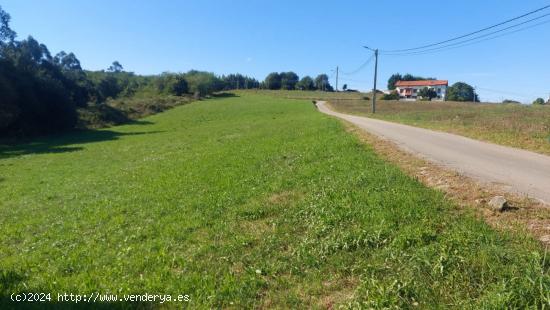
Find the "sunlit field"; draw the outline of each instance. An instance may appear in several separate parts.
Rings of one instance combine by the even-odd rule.
[[[324,308],[341,306],[363,308],[429,308],[435,305],[453,308],[540,308],[550,303],[550,261],[538,243],[522,232],[499,232],[444,198],[442,193],[425,187],[380,157],[345,130],[341,122],[317,112],[310,99],[287,99],[259,92],[240,92],[236,95],[193,102],[127,125],[100,130],[76,132],[34,140],[25,144],[0,146],[0,296],[5,307],[13,307],[9,295],[17,292],[129,294],[188,294],[191,301],[164,303],[167,308]],[[399,119],[386,102],[382,104],[380,116]],[[111,302],[110,307],[136,307],[135,303]],[[547,110],[532,109],[535,118]],[[478,115],[457,107],[465,115]]]

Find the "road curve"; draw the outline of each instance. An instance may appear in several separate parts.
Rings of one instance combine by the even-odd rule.
[[[487,182],[499,185],[506,190],[518,194],[526,195],[550,204],[550,157],[527,151],[488,143],[452,134],[424,129],[370,118],[339,113],[330,109],[324,101],[318,101],[317,106],[320,112],[340,118],[353,124],[362,129],[395,143],[403,149],[423,158],[454,170],[482,182]]]

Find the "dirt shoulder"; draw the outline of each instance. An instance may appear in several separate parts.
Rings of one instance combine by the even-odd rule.
[[[435,188],[445,193],[446,197],[453,200],[461,207],[473,209],[478,215],[486,220],[489,224],[498,229],[526,230],[547,246],[550,246],[550,206],[538,200],[528,198],[524,195],[511,193],[508,188],[504,187],[497,183],[482,182],[448,167],[420,157],[406,150],[401,146],[382,136],[375,135],[347,120],[341,118],[349,132],[354,134],[365,142],[373,147],[376,153],[397,165],[410,176],[430,187]],[[503,196],[508,200],[509,208],[504,211],[496,211],[489,207],[489,201],[496,196]],[[322,105],[317,105],[322,109],[327,109]]]
[[[378,154],[399,167],[409,175],[426,185],[444,192],[446,196],[456,202],[460,207],[472,208],[491,225],[498,229],[526,229],[544,244],[550,247],[550,207],[538,201],[511,194],[495,186],[487,184],[481,184],[470,178],[436,164],[424,160],[402,150],[394,143],[368,133],[347,121],[343,121],[347,130],[357,136],[362,141],[371,145]],[[505,196],[511,208],[503,212],[495,211],[488,207],[488,203],[494,196]]]

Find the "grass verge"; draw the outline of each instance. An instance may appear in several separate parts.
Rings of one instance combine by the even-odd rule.
[[[405,124],[457,134],[502,145],[525,149],[544,154],[550,155],[550,106],[540,106],[513,104],[494,104],[443,102],[414,102],[392,101],[377,101],[377,114],[371,115],[371,102],[359,100],[349,100],[329,99],[332,107],[337,111],[350,114],[362,115]]]

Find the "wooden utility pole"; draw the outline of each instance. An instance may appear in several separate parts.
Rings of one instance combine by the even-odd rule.
[[[364,48],[368,49],[374,52],[375,56],[375,66],[374,79],[374,83],[372,103],[372,113],[375,114],[376,112],[376,104],[377,84],[377,78],[378,64],[378,60],[379,50],[370,48],[371,47],[364,46]]]
[[[338,92],[338,84],[339,72],[339,68],[337,65],[336,70],[336,85],[335,83],[336,92]]]
[[[376,104],[377,86],[377,80],[378,62],[378,49],[376,49],[375,52],[375,64],[374,83],[373,96],[372,109],[372,113],[375,114],[376,112]]]

